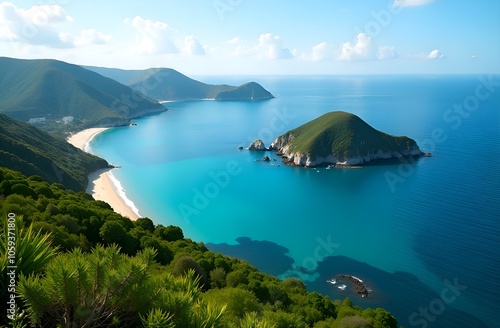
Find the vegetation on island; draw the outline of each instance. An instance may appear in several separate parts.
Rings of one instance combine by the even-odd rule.
[[[414,150],[418,151],[418,147],[415,141],[405,136],[392,136],[375,129],[354,114],[340,111],[327,113],[284,134],[276,139],[271,146],[274,150],[283,151],[287,154],[304,154],[314,161],[317,158],[325,157],[332,155],[341,162],[353,157],[364,156],[368,154],[374,154],[379,151],[386,152],[395,152],[403,154]]]
[[[39,175],[46,181],[60,183],[67,188],[77,191],[85,190],[88,183],[88,174],[101,168],[105,168],[109,166],[105,160],[84,152],[69,144],[64,140],[52,136],[38,129],[32,125],[11,118],[0,113],[0,166],[17,170],[27,175]]]
[[[25,122],[37,122],[42,129],[48,123],[53,130],[55,123],[63,128],[67,124],[77,124],[79,129],[98,126],[113,126],[126,124],[132,118],[144,115],[148,113],[167,110],[156,101],[152,100],[124,85],[79,66],[55,60],[44,59],[28,60],[0,57],[0,112]]]
[[[293,327],[398,327],[394,316],[382,309],[361,309],[348,300],[332,300],[315,292],[308,292],[303,282],[293,278],[283,280],[264,274],[246,262],[209,251],[204,245],[185,238],[181,229],[174,226],[155,225],[148,217],[132,221],[114,212],[106,202],[93,200],[89,194],[65,189],[61,184],[46,182],[40,175],[27,177],[20,173],[6,168],[0,168],[0,211],[4,224],[9,213],[15,214],[16,256],[17,273],[16,300],[18,310],[13,321],[6,317],[6,311],[1,314],[3,323],[18,327]],[[9,296],[7,287],[7,225],[1,224],[0,239],[1,298],[4,305]]]
[[[190,78],[173,69],[167,68],[152,68],[145,70],[126,70],[96,67],[87,67],[87,68],[105,76],[112,78],[151,98],[162,101],[181,100],[197,100],[204,99],[227,100],[261,100],[275,98],[272,94],[256,82],[251,82],[238,86],[232,86],[224,84],[214,85],[201,82]]]

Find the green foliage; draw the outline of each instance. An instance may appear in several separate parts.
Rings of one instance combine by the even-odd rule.
[[[10,289],[7,273],[10,270],[6,267],[16,265],[16,274],[28,275],[42,273],[46,265],[56,256],[56,252],[49,241],[49,236],[43,234],[39,231],[35,232],[32,224],[28,226],[24,226],[22,216],[17,216],[12,223],[5,220],[0,231],[0,299],[5,300]],[[14,256],[10,258],[7,254],[15,248]],[[15,259],[15,263],[9,263],[9,258]],[[4,317],[6,313],[3,310],[1,316]]]
[[[228,287],[223,289],[212,289],[208,291],[203,295],[203,299],[210,303],[221,304],[226,304],[226,317],[225,319],[226,323],[235,323],[239,322],[239,318],[243,318],[246,312],[261,312],[261,306],[253,293],[239,288]]]
[[[247,312],[244,317],[240,320],[239,327],[242,328],[277,328],[277,326],[273,325],[263,318],[260,318],[256,312]]]
[[[184,239],[184,236],[182,230],[178,227],[170,225],[166,227],[159,225],[158,225],[154,231],[154,234],[160,238],[166,241],[175,241]]]
[[[357,316],[348,316],[350,317],[346,317],[342,318],[338,326],[340,328],[373,328],[374,326],[367,320],[361,317]]]
[[[375,310],[369,309],[363,310],[362,317],[367,319],[372,324],[374,328],[383,328],[387,327],[396,328],[398,327],[396,319],[390,313],[385,310],[381,308],[376,308]]]
[[[226,285],[229,287],[237,287],[241,284],[244,285],[248,283],[248,279],[246,273],[240,270],[235,270],[237,271],[230,272],[226,277]]]
[[[0,239],[3,241],[0,245],[0,268],[3,273],[9,264],[7,254],[12,241],[15,251],[15,256],[17,272],[27,275],[34,273],[40,273],[48,262],[55,257],[56,253],[52,247],[47,234],[43,234],[39,231],[35,232],[32,224],[28,226],[23,225],[23,216],[19,216],[15,218],[14,228],[7,220],[4,221],[3,228],[0,232]],[[4,284],[5,280],[2,280],[0,284]]]
[[[299,328],[305,328],[309,327],[304,321],[302,317],[296,313],[292,313],[286,312],[282,310],[276,311],[266,311],[263,316],[276,328],[286,328],[290,327]]]
[[[136,227],[140,227],[147,231],[154,232],[155,230],[155,226],[152,220],[148,218],[140,218],[133,222]]]
[[[210,279],[212,288],[224,288],[226,285],[226,271],[222,268],[216,268],[211,271],[210,272]]]
[[[114,221],[106,221],[100,229],[100,235],[103,241],[108,244],[116,243],[120,243],[124,240],[127,233],[124,227],[117,221],[113,220]]]
[[[182,256],[175,261],[173,272],[179,276],[186,275],[191,269],[198,276],[202,285],[206,288],[208,287],[208,281],[206,275],[204,271],[196,261],[192,258],[188,256]]]
[[[250,100],[257,100],[270,99],[274,97],[269,91],[265,90],[262,86],[255,82],[249,82],[234,88],[231,90],[223,91],[216,94],[214,98],[217,100],[239,100],[243,99]]]
[[[19,283],[19,295],[26,303],[30,321],[33,326],[47,325],[51,326],[64,325],[84,327],[100,327],[109,326],[132,327],[141,322],[150,327],[164,326],[179,327],[209,327],[216,326],[224,312],[224,308],[204,303],[199,297],[196,278],[192,272],[179,279],[167,274],[153,274],[154,250],[148,249],[140,252],[134,257],[129,257],[119,253],[119,247],[113,246],[106,248],[98,246],[89,254],[84,254],[79,250],[60,255],[47,266],[44,276],[21,276]],[[185,312],[177,317],[176,304],[184,304]],[[172,298],[179,302],[169,302],[164,300]]]
[[[108,167],[108,163],[104,160],[84,152],[72,146],[63,140],[55,138],[31,125],[8,117],[0,112],[0,142],[1,146],[0,155],[0,166],[6,167],[20,171],[26,175],[37,175],[30,182],[38,182],[43,189],[37,192],[25,188],[18,183],[10,184],[1,184],[0,188],[5,192],[12,192],[27,196],[34,196],[41,193],[50,198],[55,196],[51,191],[44,188],[43,179],[49,182],[59,182],[68,188],[76,191],[85,189],[88,182],[88,174],[100,168]]]
[[[175,324],[173,321],[173,315],[167,313],[161,309],[156,308],[151,310],[144,316],[140,314],[140,317],[143,327],[148,328],[175,328]]]

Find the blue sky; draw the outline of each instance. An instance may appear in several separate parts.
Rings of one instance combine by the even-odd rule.
[[[500,0],[318,0],[314,1],[256,0],[138,0],[112,1],[45,0],[29,1],[0,1],[0,56],[23,58],[54,58],[78,64],[133,69],[153,67],[170,67],[191,75],[246,74],[380,74],[409,73],[442,74],[455,73],[500,73]]]

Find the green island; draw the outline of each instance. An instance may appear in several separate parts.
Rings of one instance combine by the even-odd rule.
[[[351,166],[366,163],[377,160],[414,156],[418,157],[431,154],[423,154],[414,140],[403,136],[397,137],[386,134],[373,128],[356,115],[340,111],[327,113],[280,136],[271,144],[270,149],[275,151],[283,157],[285,163],[298,166],[312,167],[324,165]]]

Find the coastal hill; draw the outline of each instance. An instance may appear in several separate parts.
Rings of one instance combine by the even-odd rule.
[[[61,61],[44,59],[36,60],[28,60],[0,57],[0,112],[19,120],[46,123],[61,120],[65,118],[80,124],[80,128],[99,126],[114,126],[127,124],[130,119],[150,113],[166,110],[161,104],[145,97],[132,89],[111,79],[76,65],[66,63]]]
[[[0,113],[0,166],[16,170],[26,175],[38,175],[50,183],[60,183],[67,188],[77,191],[84,191],[88,183],[88,174],[101,168],[105,168],[109,166],[105,160],[84,152],[72,146],[63,140],[55,137],[29,124],[11,118]]]
[[[167,68],[152,68],[144,70],[124,70],[111,68],[93,67],[85,67],[90,70],[116,80],[149,97],[161,101],[210,99],[219,100],[262,100],[275,98],[272,94],[256,82],[251,82],[238,86],[232,86],[224,84],[218,85],[207,84],[190,78],[173,69]]]
[[[275,150],[283,156],[285,163],[301,166],[311,167],[330,164],[343,165],[357,165],[380,159],[398,158],[404,156],[424,156],[414,140],[403,136],[397,137],[386,134],[373,128],[356,115],[345,112],[338,111],[325,114],[295,129],[289,131],[279,137],[271,144],[270,149]]]

